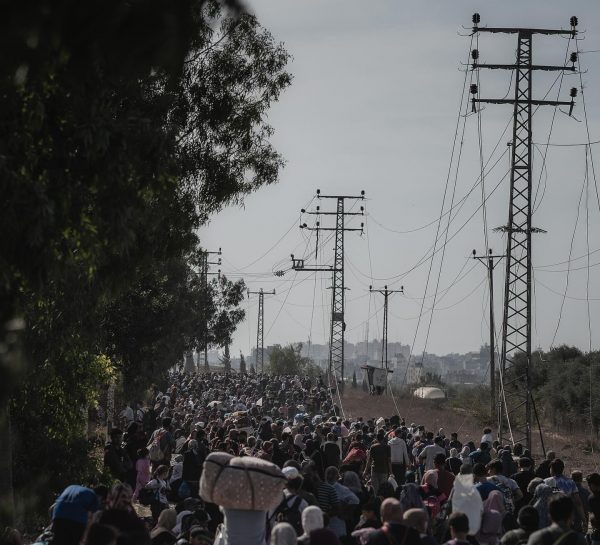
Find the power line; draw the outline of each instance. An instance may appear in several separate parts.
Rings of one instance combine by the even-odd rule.
[[[457,301],[445,307],[436,307],[435,310],[440,311],[449,310],[459,305],[468,299],[479,290],[486,280],[484,277],[479,283],[475,285],[473,289],[466,294]],[[402,317],[397,315],[390,312],[395,318],[401,320],[405,321],[414,320],[418,319],[419,315],[408,317]],[[423,312],[423,315],[426,315],[432,312],[433,309],[430,307]]]
[[[575,258],[573,258],[563,261],[550,264],[540,265],[534,267],[538,270],[564,264],[571,262],[577,261],[600,252],[600,248],[579,256]],[[553,272],[552,270],[547,272]],[[560,271],[563,272],[565,271]]]
[[[587,264],[583,266],[574,268],[570,268],[558,270],[540,270],[536,267],[534,267],[534,270],[545,273],[556,273],[573,272],[583,270],[585,270],[589,268],[594,268],[600,265],[600,262],[589,265]]]
[[[468,96],[467,85],[468,71],[465,71],[460,101],[451,151],[450,160],[446,177],[439,218],[437,225],[433,248],[433,252],[429,266],[424,293],[424,298],[421,305],[413,339],[409,352],[405,373],[403,379],[403,385],[406,381],[406,378],[411,361],[423,313],[423,311],[433,265],[433,257],[435,254],[442,220],[442,216],[446,202],[446,197],[450,181],[459,131],[462,112],[464,103],[468,105]],[[473,42],[473,35],[471,35],[467,56],[467,63],[469,58]],[[466,119],[463,123],[463,136]],[[462,151],[462,139],[461,139],[460,147]],[[448,217],[451,219],[451,212]],[[471,73],[471,82],[473,76]],[[446,235],[446,244],[447,242],[447,233]]]
[[[550,292],[562,298],[564,295],[563,293],[559,292],[542,282],[536,278],[535,283],[540,285]],[[566,298],[575,301],[585,302],[589,300],[590,301],[600,301],[600,298],[576,297],[567,295]]]
[[[380,222],[370,213],[370,216],[374,223],[386,231],[398,234],[408,234],[423,230],[435,224],[439,221],[439,217],[419,227],[407,230],[398,230],[387,227]],[[464,196],[456,202],[454,206],[443,212],[442,217],[443,218],[452,213],[456,207],[458,208],[457,212],[461,210],[464,203],[472,193],[481,183],[481,174],[476,179],[474,183]],[[505,134],[510,124],[511,120],[510,118],[490,155],[490,157],[485,164],[486,169],[494,154]],[[488,176],[501,161],[503,157],[507,154],[507,150],[505,150],[485,173]],[[454,214],[455,219],[457,214]]]
[[[547,139],[546,138],[545,149],[542,158],[542,165],[541,167],[533,203],[533,213],[535,213],[541,204],[541,202],[545,193],[546,184],[544,185],[544,189],[539,204],[536,206],[537,199],[543,173],[545,169],[548,150],[549,146],[548,145],[551,138],[558,108],[558,106],[555,106],[553,112]],[[559,79],[559,83],[556,100],[558,102],[562,88],[565,72],[561,71],[557,77]],[[566,65],[569,57],[569,48],[572,40],[572,36],[569,36],[567,43],[563,65]]]
[[[581,97],[583,107],[588,144],[588,148],[590,155],[590,159],[597,202],[599,211],[600,211],[600,198],[596,176],[594,160],[591,145],[591,140],[589,124],[587,113],[587,108],[586,104],[584,87],[581,68],[581,64],[579,52],[579,40],[576,38],[577,55],[577,59]]]
[[[265,257],[278,246],[293,229],[297,224],[295,219],[292,224],[282,236],[267,250],[263,254],[247,265],[238,268],[234,267],[239,272],[243,271],[247,269],[260,261]],[[307,207],[311,205],[314,199],[314,195],[307,203],[305,207]]]
[[[534,143],[537,145],[541,145],[553,147],[580,147],[593,145],[600,144],[600,140],[595,141],[582,143],[547,143],[542,144],[538,143]]]
[[[577,206],[576,218],[571,238],[569,252],[569,258],[568,262],[564,293],[562,299],[557,322],[552,341],[550,346],[553,346],[560,326],[563,313],[564,305],[569,286],[571,267],[571,263],[570,259],[573,251],[574,242],[579,221],[581,204],[583,196],[583,192],[587,182],[587,169],[582,183]],[[586,166],[587,164],[587,150],[586,152]],[[589,255],[588,257],[588,264],[589,262]]]

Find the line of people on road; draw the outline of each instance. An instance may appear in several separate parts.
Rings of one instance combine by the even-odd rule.
[[[486,428],[476,445],[442,429],[432,430],[398,416],[346,419],[334,402],[335,392],[321,380],[295,376],[235,375],[173,373],[167,391],[157,392],[150,407],[124,407],[125,431],[113,428],[105,449],[105,464],[117,483],[110,491],[77,486],[66,489],[52,509],[52,523],[38,543],[105,545],[116,543],[166,545],[266,545],[373,544],[434,545],[439,543],[483,545],[549,545],[600,544],[600,474],[565,473],[565,464],[551,452],[538,464],[522,445],[501,445]]]

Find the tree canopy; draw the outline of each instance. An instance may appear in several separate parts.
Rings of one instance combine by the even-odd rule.
[[[301,375],[312,374],[314,370],[312,360],[301,355],[302,343],[290,344],[284,347],[277,345],[273,348],[269,355],[269,370],[271,374],[284,375],[282,374]]]
[[[268,109],[292,80],[285,68],[289,55],[251,14],[242,12],[236,0],[186,0],[174,3],[145,0],[133,3],[65,0],[7,4],[0,25],[0,45],[6,54],[0,56],[0,120],[4,137],[0,142],[0,198],[4,204],[0,222],[0,324],[24,320],[20,366],[0,350],[0,374],[3,396],[0,408],[0,440],[10,433],[9,407],[15,431],[14,457],[27,471],[19,475],[18,486],[47,485],[49,495],[64,483],[84,480],[84,462],[60,466],[69,453],[83,452],[85,408],[97,402],[109,378],[118,372],[127,391],[137,394],[157,380],[188,350],[204,346],[227,346],[244,313],[239,307],[245,285],[220,277],[204,288],[198,278],[201,243],[197,229],[225,205],[242,203],[245,195],[276,181],[284,161],[270,143],[272,129],[265,120]],[[14,330],[4,326],[0,344],[11,344]]]

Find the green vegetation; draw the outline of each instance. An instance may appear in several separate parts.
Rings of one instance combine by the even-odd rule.
[[[74,0],[44,1],[9,5],[0,24],[0,41],[6,53],[0,62],[2,140],[0,144],[0,196],[4,207],[0,219],[0,343],[0,452],[0,523],[9,524],[15,516],[12,484],[25,509],[46,509],[53,494],[69,482],[85,482],[102,477],[89,454],[86,436],[87,413],[105,392],[107,381],[117,373],[128,398],[138,397],[153,383],[160,382],[186,349],[202,348],[205,319],[208,324],[210,346],[227,346],[244,313],[239,307],[245,285],[220,277],[204,287],[197,275],[202,245],[196,231],[214,213],[231,203],[241,204],[247,194],[276,181],[283,161],[268,141],[273,131],[266,121],[267,110],[292,80],[285,68],[289,55],[251,15],[240,12],[235,1],[199,0],[158,4],[150,0],[127,4],[90,1],[83,8]]]
[[[446,387],[446,383],[442,380],[442,376],[434,372],[428,371],[421,375],[419,381],[418,386],[425,386],[438,387],[442,388]]]
[[[531,379],[533,396],[538,414],[543,427],[550,428],[560,433],[584,432],[591,441],[597,441],[600,428],[600,405],[596,389],[600,381],[600,352],[596,351],[586,354],[576,348],[563,345],[544,352],[534,352]],[[453,385],[448,388],[450,403],[452,407],[468,411],[477,417],[481,423],[492,425],[497,423],[490,418],[489,395],[489,386],[485,385],[470,387]],[[524,361],[517,360],[514,368],[508,371],[506,380],[524,376]]]
[[[319,374],[319,370],[310,359],[301,355],[302,343],[290,344],[284,347],[276,345],[269,355],[269,372],[276,375],[287,374],[308,376],[315,376]]]
[[[597,439],[600,426],[600,404],[597,393],[597,387],[600,382],[600,352],[596,351],[585,354],[576,348],[563,345],[543,353],[534,353],[532,385],[537,410],[542,421],[553,428],[563,432],[584,431],[591,434],[590,439]]]

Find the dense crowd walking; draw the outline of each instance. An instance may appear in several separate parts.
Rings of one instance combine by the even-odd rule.
[[[195,374],[173,373],[167,391],[156,391],[151,404],[128,404],[120,414],[120,427],[112,427],[103,459],[116,484],[108,487],[67,486],[50,509],[51,523],[36,543],[70,545],[266,545],[437,545],[499,545],[600,545],[600,473],[584,476],[576,467],[567,474],[564,462],[551,451],[540,461],[520,444],[501,445],[486,428],[479,442],[462,441],[458,433],[430,429],[400,416],[346,419],[334,401],[331,389],[319,379],[294,376]]]

